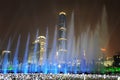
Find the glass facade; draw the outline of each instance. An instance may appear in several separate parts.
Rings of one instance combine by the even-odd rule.
[[[63,55],[61,54],[64,53],[62,54],[66,53],[67,49],[67,40],[66,27],[66,13],[64,12],[60,12],[59,17],[58,31],[58,50],[59,54]]]

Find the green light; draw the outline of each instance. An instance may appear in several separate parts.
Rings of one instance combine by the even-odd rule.
[[[13,70],[13,68],[14,67],[10,66],[9,65],[8,70]]]
[[[108,67],[110,68],[105,68],[105,72],[112,72],[113,74],[116,73],[120,72],[120,68],[116,67]]]

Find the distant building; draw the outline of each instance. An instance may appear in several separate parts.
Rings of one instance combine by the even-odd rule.
[[[43,55],[45,51],[45,47],[46,37],[44,36],[39,36],[32,44],[32,46],[30,52],[29,58],[28,62],[30,63],[34,62],[31,60],[33,60],[32,57],[33,57],[34,45],[37,44],[38,45],[37,48],[36,57],[36,61],[39,61],[40,63],[41,64],[43,60]]]
[[[43,60],[43,55],[45,52],[45,50],[46,38],[45,36],[39,36],[38,39],[39,39],[40,47],[40,51],[39,60],[41,64]]]
[[[11,60],[11,51],[3,50],[2,53],[2,58],[4,58],[6,54],[8,54],[7,58],[9,59],[7,60]]]
[[[105,67],[109,67],[113,66],[114,59],[112,58],[114,57],[107,57],[105,61],[104,60],[104,65]]]
[[[58,41],[57,46],[58,50],[56,51],[58,51],[58,55],[60,59],[58,60],[61,60],[66,59],[62,57],[64,56],[65,58],[65,54],[67,50],[67,38],[66,25],[66,13],[64,12],[60,12],[59,14],[59,18],[58,31]]]
[[[12,62],[11,55],[12,57],[11,52],[12,51],[3,50],[2,53],[2,57],[1,55],[2,60],[1,58],[2,62],[1,60],[2,64],[7,61],[5,60],[7,60],[8,64],[11,64]],[[5,64],[7,64],[6,62]]]
[[[120,67],[120,52],[117,52],[117,54],[113,56],[114,60],[113,66],[116,67]]]

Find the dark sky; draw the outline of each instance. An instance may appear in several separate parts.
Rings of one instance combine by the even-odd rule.
[[[36,31],[38,28],[40,31],[40,35],[45,35],[46,26],[47,28],[48,26],[50,35],[53,35],[54,29],[58,21],[58,14],[60,11],[64,11],[67,13],[68,17],[67,17],[69,21],[69,17],[73,10],[74,10],[75,14],[75,32],[76,34],[85,29],[83,28],[85,27],[80,27],[80,25],[85,25],[90,24],[94,26],[101,17],[102,11],[104,4],[106,7],[107,15],[108,29],[110,37],[109,42],[109,49],[110,55],[117,51],[120,51],[120,1],[118,0],[1,0],[0,3],[0,46],[1,50],[6,48],[6,45],[10,36],[13,38],[13,42],[16,42],[18,35],[21,34],[22,36],[22,43],[25,43],[25,41],[27,37],[28,32],[32,33],[31,34],[32,41],[33,41],[35,37]],[[23,49],[25,45],[22,45],[21,43],[21,45]],[[15,43],[13,43],[13,47]]]

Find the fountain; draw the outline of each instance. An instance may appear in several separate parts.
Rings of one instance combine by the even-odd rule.
[[[28,73],[28,57],[29,45],[30,38],[30,34],[29,32],[27,39],[26,45],[25,52],[22,65],[21,71],[24,73]]]
[[[13,72],[16,73],[17,73],[18,69],[18,63],[19,65],[18,56],[19,48],[20,44],[20,40],[21,36],[19,34],[19,37],[17,43],[15,54],[13,60],[13,68],[14,68]]]
[[[26,44],[25,51],[22,64],[21,65],[21,66],[19,65],[20,63],[18,59],[19,48],[20,44],[21,35],[19,35],[16,47],[15,54],[13,60],[12,68],[11,72],[16,73],[20,72],[21,73],[27,74],[28,73],[42,73],[46,74],[53,73],[51,74],[65,73],[63,74],[72,73],[76,74],[79,73],[90,73],[99,72],[99,74],[102,68],[103,70],[103,66],[97,66],[100,65],[95,62],[98,60],[98,57],[100,54],[101,53],[100,48],[105,47],[103,48],[107,48],[107,44],[104,43],[109,40],[105,40],[104,42],[104,38],[108,36],[107,33],[107,27],[105,24],[107,23],[104,23],[106,18],[104,18],[105,12],[105,8],[104,8],[102,21],[102,25],[98,24],[100,23],[98,23],[96,28],[92,31],[91,32],[90,27],[89,25],[87,29],[84,33],[83,31],[76,39],[74,32],[74,12],[72,12],[71,19],[69,24],[66,28],[66,13],[62,12],[59,14],[60,20],[59,25],[55,27],[53,42],[52,46],[51,51],[48,52],[48,47],[49,43],[48,42],[49,38],[48,33],[48,29],[47,27],[46,34],[45,49],[42,62],[39,62],[39,59],[37,59],[37,55],[36,55],[38,47],[38,44],[34,44],[34,48],[32,58],[32,60],[30,64],[28,63],[28,59],[30,39],[30,32],[28,35]],[[6,53],[3,60],[2,67],[2,73],[6,74],[7,73],[9,72],[8,67],[8,62],[9,62],[8,58],[8,54]],[[10,37],[7,48],[6,50],[9,51],[10,49],[11,43],[11,39]],[[101,31],[101,26],[102,26],[102,31],[103,29],[106,33],[102,34]],[[39,32],[37,29],[36,38],[36,40],[39,34]],[[101,36],[102,38],[103,40],[101,40]],[[99,64],[101,65],[102,65],[101,63]],[[103,35],[105,36],[102,36]],[[85,80],[85,77],[84,78]]]
[[[38,71],[37,68],[38,61],[37,58],[37,51],[38,47],[37,49],[38,45],[39,44],[34,44],[34,49],[32,57],[32,62],[31,69],[32,71],[30,72],[37,72]],[[37,31],[36,35],[35,39],[36,37],[36,41],[37,40],[39,32],[40,31]]]
[[[4,58],[2,63],[3,65],[2,66],[2,70],[5,75],[8,71],[8,69],[7,71],[9,64],[10,66],[9,61],[9,60],[8,56],[10,52],[11,42],[11,38],[9,38],[9,41],[7,46],[7,50],[5,52],[4,50],[3,56],[4,54]]]

